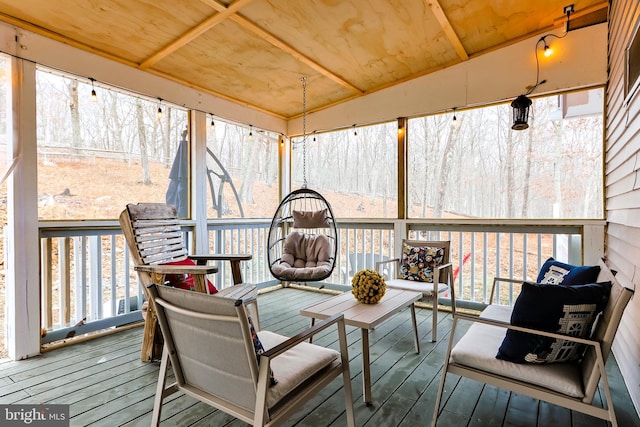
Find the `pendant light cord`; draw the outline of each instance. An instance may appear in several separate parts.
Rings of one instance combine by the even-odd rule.
[[[307,140],[306,125],[306,87],[307,77],[302,77],[301,79],[303,91],[303,184],[302,188],[307,188],[306,169],[306,144]]]

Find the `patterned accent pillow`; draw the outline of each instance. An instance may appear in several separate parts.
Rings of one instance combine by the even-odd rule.
[[[434,268],[442,264],[444,257],[444,248],[424,246],[413,246],[405,242],[403,243],[402,258],[400,264],[399,278],[408,280],[433,283],[433,274]]]
[[[550,332],[585,338],[590,337],[593,324],[599,314],[604,308],[609,297],[611,283],[607,282],[573,286],[538,284],[524,282],[520,293],[514,305],[511,318],[511,324]],[[572,362],[580,359],[585,349],[581,344],[566,340],[550,338],[513,330],[507,330],[506,335],[498,351],[497,358],[518,363],[545,363]]]
[[[578,266],[560,262],[551,257],[542,266],[536,281],[537,283],[546,284],[553,284],[557,285],[561,284],[566,286],[595,283],[600,272],[600,268],[598,265],[590,266]]]
[[[260,355],[265,351],[263,346],[258,336],[254,326],[252,320],[251,316],[247,315],[248,322],[250,327],[250,331],[253,342],[254,349],[258,363],[260,363]],[[272,386],[278,383],[271,368],[269,370],[269,385]]]

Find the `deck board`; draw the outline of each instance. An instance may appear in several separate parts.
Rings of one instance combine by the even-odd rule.
[[[46,352],[42,356],[23,361],[4,361],[0,363],[0,404],[17,403],[33,403],[70,404],[71,426],[147,426],[150,422],[157,379],[158,363],[143,363],[138,359],[142,338],[142,328],[134,328],[115,334]],[[357,426],[393,426],[412,427],[430,424],[451,326],[451,315],[438,313],[439,340],[431,344],[431,310],[418,309],[416,313],[421,346],[421,354],[416,354],[413,341],[410,311],[405,310],[395,315],[370,332],[372,390],[374,403],[367,407],[362,401],[361,336],[359,328],[347,327],[350,364]],[[438,426],[538,426],[599,427],[607,425],[601,420],[466,379],[448,375],[443,400],[445,407]],[[293,335],[310,325],[310,319],[299,315],[299,310],[332,295],[295,289],[281,289],[258,296],[261,327],[287,335]],[[162,417],[163,426],[196,426],[241,427],[245,424],[182,393],[178,393],[165,400]],[[336,380],[287,421],[284,426],[314,427],[346,425],[341,383]],[[640,425],[614,358],[610,358],[607,369],[620,426]],[[325,331],[315,337],[314,343],[338,349],[336,331]],[[455,335],[465,333],[462,327]]]

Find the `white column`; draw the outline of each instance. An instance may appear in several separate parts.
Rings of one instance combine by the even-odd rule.
[[[7,346],[10,357],[14,360],[40,354],[40,292],[38,214],[37,209],[37,165],[35,64],[14,58],[11,63],[12,87],[11,93],[12,133],[8,149],[9,159],[17,159],[17,165],[7,181],[7,210],[6,285]]]
[[[211,252],[209,249],[209,239],[207,229],[207,169],[206,160],[207,156],[206,137],[206,113],[191,110],[190,115],[190,144],[191,166],[190,170],[191,184],[191,207],[192,217],[195,221],[195,245],[193,249],[195,254],[206,254]]]
[[[278,138],[278,155],[279,177],[279,200],[283,200],[291,191],[291,152],[292,144],[290,139],[281,134]]]

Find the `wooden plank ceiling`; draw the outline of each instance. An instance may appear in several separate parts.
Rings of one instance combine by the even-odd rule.
[[[607,0],[529,0],[517,1],[491,0],[205,0],[104,0],[99,2],[82,0],[0,0],[0,20],[120,62],[285,119],[299,116],[302,110],[301,77],[307,76],[307,109],[311,111],[329,106],[442,69],[537,34],[561,28],[566,20],[563,7],[573,2],[575,12],[570,18],[585,25],[607,20]]]

